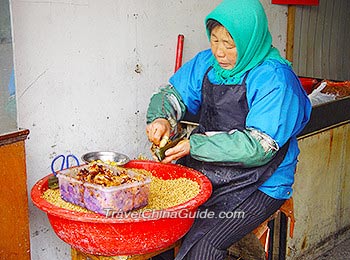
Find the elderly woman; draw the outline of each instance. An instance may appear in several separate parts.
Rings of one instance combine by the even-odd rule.
[[[183,240],[182,246],[176,259],[205,260],[225,258],[227,248],[253,230],[280,208],[284,201],[292,196],[292,187],[299,151],[296,137],[308,122],[311,110],[310,102],[289,62],[280,56],[279,51],[272,46],[272,39],[263,7],[258,0],[224,0],[206,17],[205,22],[211,48],[201,52],[185,64],[171,77],[168,85],[152,96],[147,115],[147,134],[150,141],[157,145],[176,131],[176,123],[180,121],[186,112],[199,115],[199,126],[193,131],[188,140],[183,140],[174,147],[166,151],[166,158],[161,162],[168,163],[176,159],[180,163],[200,171],[209,178],[213,186],[212,197],[199,209],[214,212],[216,217],[196,219],[193,226]],[[234,214],[221,213],[240,211],[245,215],[234,219]]]

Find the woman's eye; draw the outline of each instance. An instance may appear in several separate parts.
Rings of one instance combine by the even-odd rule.
[[[230,44],[225,44],[225,48],[228,49],[233,49],[237,46]]]

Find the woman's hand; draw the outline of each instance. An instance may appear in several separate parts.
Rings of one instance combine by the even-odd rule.
[[[166,156],[162,161],[162,163],[169,163],[174,160],[177,160],[189,154],[190,152],[190,141],[187,139],[180,141],[176,146],[167,150],[166,149],[165,156]]]
[[[157,118],[151,123],[147,125],[146,129],[146,133],[150,142],[154,143],[155,145],[159,146],[162,139],[164,139],[168,140],[171,131],[171,127],[170,124],[167,119],[161,118]]]

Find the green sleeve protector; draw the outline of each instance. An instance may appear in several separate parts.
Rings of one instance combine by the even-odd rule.
[[[241,163],[246,167],[254,167],[263,165],[269,162],[274,156],[278,150],[278,144],[269,136],[255,129],[247,129],[243,131],[236,130],[229,132],[217,132],[213,134],[208,133],[204,134],[195,134],[191,136],[190,141],[191,148],[190,152],[192,157],[200,161],[213,162],[237,162]]]
[[[186,108],[179,94],[172,85],[168,85],[161,88],[160,91],[152,96],[150,102],[147,112],[146,119],[147,117],[147,125],[153,121],[158,118],[164,118],[168,120],[173,128],[176,124],[182,118],[185,113]]]

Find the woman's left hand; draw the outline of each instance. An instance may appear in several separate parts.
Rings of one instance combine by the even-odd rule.
[[[166,156],[162,161],[162,163],[169,163],[174,160],[177,160],[189,154],[190,152],[190,141],[187,139],[180,141],[176,146],[169,149],[165,152],[165,156]]]

